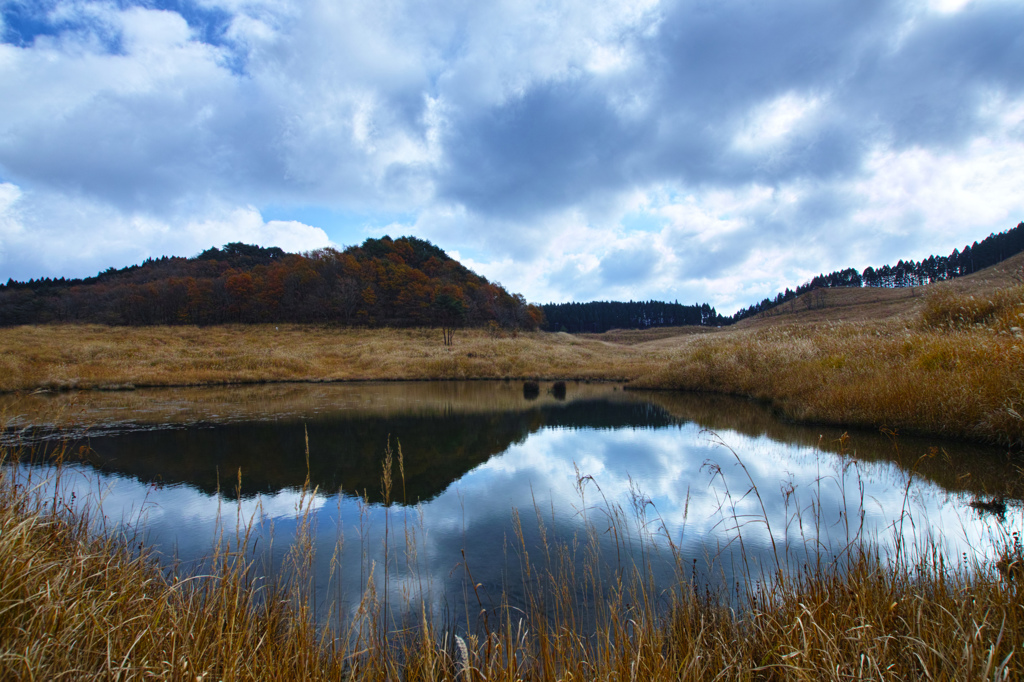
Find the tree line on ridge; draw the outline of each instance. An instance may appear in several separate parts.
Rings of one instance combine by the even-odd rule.
[[[819,275],[793,290],[788,288],[773,298],[765,298],[760,302],[738,311],[728,321],[735,322],[768,310],[810,291],[820,288],[853,287],[883,287],[894,288],[916,286],[942,281],[970,274],[991,266],[1024,251],[1024,221],[1015,227],[964,247],[962,251],[956,249],[948,256],[931,256],[920,261],[900,260],[895,266],[885,265],[878,268],[870,267],[861,272],[851,268]]]
[[[676,302],[651,301],[600,301],[585,303],[546,304],[542,306],[545,320],[544,330],[551,331],[602,333],[611,329],[643,329],[659,327],[692,325],[713,326],[723,324],[726,320],[707,304],[683,305]]]
[[[96,276],[82,279],[46,278],[0,285],[0,326],[54,322],[89,322],[118,325],[257,323],[330,323],[355,326],[476,326],[492,323],[507,328],[535,329],[542,323],[541,309],[467,269],[430,242],[412,237],[393,239],[387,236],[339,251],[330,247],[305,254],[290,254],[277,247],[267,248],[239,243],[211,248],[192,258],[164,257],[121,269],[110,268]]]

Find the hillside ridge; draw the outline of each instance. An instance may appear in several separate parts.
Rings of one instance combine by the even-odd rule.
[[[393,239],[387,236],[344,249],[324,248],[304,254],[289,254],[276,247],[267,248],[237,243],[211,248],[192,258],[164,257],[117,270],[112,268],[86,279],[46,279],[0,284],[0,326],[62,322],[78,322],[133,326],[191,324],[256,323],[327,323],[354,326],[480,326],[491,322],[505,328],[537,328],[543,316],[538,308],[527,305],[524,299],[468,269],[431,242],[412,237]]]

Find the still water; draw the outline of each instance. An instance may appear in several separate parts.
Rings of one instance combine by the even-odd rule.
[[[840,429],[787,425],[753,402],[716,396],[628,391],[611,384],[569,384],[563,397],[544,384],[539,397],[524,396],[521,382],[424,382],[261,386],[32,396],[6,400],[4,440],[37,448],[64,441],[84,455],[63,473],[64,494],[99,508],[109,527],[123,526],[141,534],[166,563],[195,569],[209,556],[218,536],[232,543],[237,525],[251,525],[248,550],[269,575],[280,569],[304,513],[314,538],[314,580],[320,613],[355,608],[369,579],[395,603],[425,602],[455,622],[501,598],[521,599],[525,560],[538,564],[561,542],[568,562],[584,562],[588,537],[611,566],[646,560],[649,571],[670,582],[680,558],[693,579],[730,586],[746,574],[798,567],[817,552],[833,557],[857,537],[886,555],[938,545],[954,562],[991,562],[999,543],[1020,527],[1019,464],[1001,449],[856,431],[843,443]],[[1004,498],[1010,509],[1004,516],[978,511],[971,502]],[[390,491],[381,482],[387,450],[392,452]],[[37,467],[32,475],[46,477],[47,467]]]

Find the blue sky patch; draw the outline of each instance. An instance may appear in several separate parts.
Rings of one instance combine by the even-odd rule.
[[[366,238],[382,236],[386,232],[392,237],[404,236],[412,230],[407,227],[415,222],[416,218],[414,214],[399,212],[379,212],[341,211],[314,205],[304,206],[269,206],[261,208],[260,212],[265,221],[297,221],[307,225],[323,229],[333,242],[341,246],[348,246],[362,243]],[[397,224],[398,228],[388,227]]]
[[[628,231],[659,232],[668,222],[661,216],[644,211],[635,211],[625,214],[621,220],[622,227]]]

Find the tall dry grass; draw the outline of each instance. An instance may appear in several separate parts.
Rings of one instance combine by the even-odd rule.
[[[1024,406],[1024,286],[981,300],[947,291],[927,301],[924,313],[915,322],[839,323],[811,326],[793,325],[736,330],[729,334],[697,337],[671,351],[672,357],[661,367],[634,382],[634,386],[708,391],[745,395],[765,400],[794,420],[849,426],[882,427],[908,432],[916,432],[1002,444],[1024,444],[1024,424],[1019,417]]]
[[[13,680],[244,679],[338,679],[345,662],[296,603],[301,576],[288,588],[269,588],[256,576],[253,563],[241,552],[227,551],[224,544],[213,548],[206,573],[182,576],[163,572],[132,530],[97,531],[96,511],[75,506],[57,492],[62,469],[58,461],[51,478],[40,481],[21,460],[26,453],[6,448],[0,451],[0,616],[0,678]]]
[[[480,597],[468,630],[453,631],[438,625],[425,604],[388,605],[371,579],[352,618],[332,628],[317,628],[309,604],[309,567],[316,549],[311,540],[309,504],[299,504],[299,534],[282,574],[270,582],[260,580],[245,552],[216,548],[203,574],[183,575],[159,569],[133,535],[114,529],[97,533],[94,516],[63,502],[51,481],[42,487],[17,467],[17,453],[7,449],[0,472],[0,679],[232,679],[472,680],[937,679],[1020,679],[1023,672],[1024,607],[1019,586],[1023,553],[1019,538],[1008,536],[999,561],[970,563],[942,556],[935,546],[883,560],[860,537],[834,555],[808,555],[802,571],[749,572],[732,598],[690,581],[690,568],[668,538],[657,539],[658,516],[639,492],[628,510],[599,499],[584,507],[587,536],[575,542],[554,539],[537,513],[540,545],[528,547],[519,514],[513,511],[520,576],[526,588],[525,604],[513,607],[504,595],[494,605]],[[654,554],[662,550],[676,566],[676,578],[667,585],[653,579]],[[605,561],[597,548],[601,538],[612,536],[618,544],[639,543],[616,561]],[[383,467],[387,496],[401,488],[401,454]],[[470,567],[463,565],[471,594],[477,594]],[[583,496],[592,481],[583,475],[576,481]],[[747,521],[732,518],[741,541]],[[234,546],[245,548],[244,525]]]

